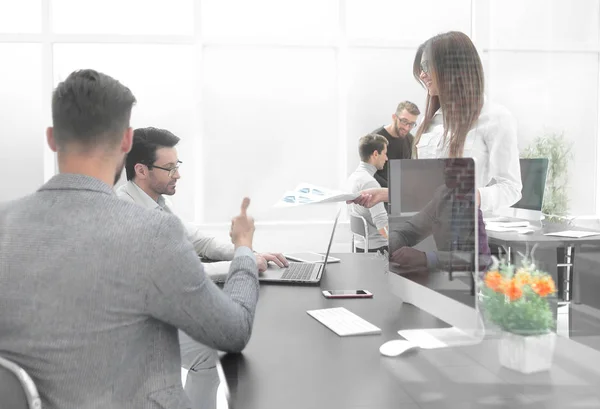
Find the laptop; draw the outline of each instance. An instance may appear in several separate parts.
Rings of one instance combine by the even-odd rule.
[[[335,232],[340,212],[338,210],[334,223],[324,262],[312,263],[290,262],[288,267],[283,268],[270,264],[266,271],[259,274],[259,281],[264,282],[284,283],[293,284],[318,284],[324,274]]]

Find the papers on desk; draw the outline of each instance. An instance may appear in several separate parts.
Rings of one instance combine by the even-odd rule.
[[[568,230],[564,231],[551,233],[547,233],[544,235],[549,236],[555,236],[571,238],[582,238],[591,236],[600,235],[600,232],[579,231],[575,230]]]
[[[528,221],[492,221],[491,222],[489,218],[485,226],[487,231],[500,232],[519,232],[531,229],[531,227]]]
[[[495,216],[491,217],[484,217],[484,221],[487,225],[489,223],[493,223],[508,222],[512,220],[508,218],[501,216]]]
[[[398,331],[398,334],[407,340],[412,344],[417,345],[421,348],[426,349],[434,349],[459,346],[474,345],[481,341],[469,335],[455,327],[451,327],[449,328],[435,328],[425,329],[403,330]]]
[[[357,198],[360,194],[358,193],[350,193],[326,188],[306,183],[302,183],[296,187],[293,191],[286,192],[283,196],[274,206],[277,207],[292,207],[300,205],[342,202],[353,200]]]

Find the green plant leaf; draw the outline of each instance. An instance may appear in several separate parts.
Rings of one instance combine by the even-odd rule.
[[[569,197],[567,193],[569,174],[569,164],[573,158],[572,151],[572,143],[565,138],[564,133],[549,132],[537,137],[528,147],[524,149],[521,155],[522,158],[548,158],[549,162],[549,167],[548,171],[542,211],[550,221],[557,221],[561,218],[556,216],[563,216],[567,214],[569,209]]]

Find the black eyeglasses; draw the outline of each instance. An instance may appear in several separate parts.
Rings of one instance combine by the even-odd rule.
[[[168,176],[171,178],[173,178],[174,177],[176,172],[178,172],[179,166],[182,162],[178,160],[175,167],[170,168],[166,168],[151,164],[152,165],[147,165],[149,169],[156,168],[167,171],[169,172]]]
[[[422,60],[420,64],[420,68],[423,73],[428,74],[430,66],[429,68],[428,61],[426,60]]]
[[[407,125],[409,128],[413,128],[417,126],[416,122],[411,122],[407,120],[404,118],[398,118],[398,121],[405,125]]]

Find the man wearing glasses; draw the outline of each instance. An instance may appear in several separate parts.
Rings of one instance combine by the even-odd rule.
[[[175,195],[177,182],[180,178],[178,154],[175,147],[181,139],[167,130],[150,127],[134,130],[132,147],[126,158],[125,167],[128,182],[117,190],[117,196],[124,200],[138,204],[148,209],[173,213],[163,195]],[[216,364],[218,358],[217,351],[195,341],[184,332],[179,331],[179,339],[181,351],[182,366],[189,370],[185,386],[185,390],[195,409],[216,408],[216,396],[219,380]],[[208,263],[203,265],[205,271],[213,280],[226,277],[235,249],[230,240],[220,241],[215,238],[204,235],[197,226],[183,222],[188,237],[199,256],[227,263]],[[260,272],[267,268],[267,260],[272,261],[281,267],[288,264],[283,254],[255,254]]]
[[[417,106],[413,103],[409,101],[403,101],[397,107],[396,111],[392,116],[392,122],[373,131],[372,133],[382,135],[388,140],[387,155],[389,160],[396,159],[410,159],[412,156],[412,146],[414,137],[410,132],[416,125],[417,118],[420,112]],[[388,187],[387,175],[388,169],[387,161],[382,169],[377,171],[374,176],[378,183],[383,187]]]
[[[176,192],[176,185],[180,177],[179,166],[182,162],[178,160],[176,146],[180,139],[168,130],[149,127],[136,129],[134,133],[133,146],[126,159],[126,173],[128,182],[117,190],[117,196],[125,200],[139,204],[146,208],[173,213],[164,195],[173,196]],[[190,240],[193,244],[199,256],[214,261],[232,261],[234,252],[234,247],[230,240],[222,241],[202,233],[198,226],[189,223],[183,222]],[[278,253],[256,254],[259,272],[266,270],[268,261],[273,262],[282,268],[288,264],[284,256]],[[230,263],[209,263],[204,265],[206,273],[214,279],[219,279],[226,276]]]

